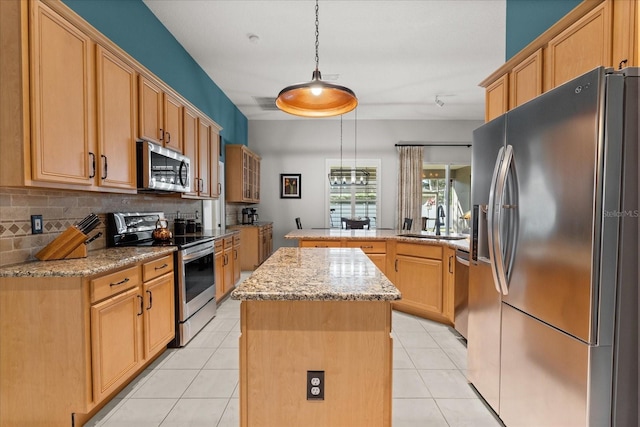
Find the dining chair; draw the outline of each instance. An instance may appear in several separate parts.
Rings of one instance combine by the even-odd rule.
[[[404,218],[404,222],[402,228],[402,230],[411,230],[413,220],[410,218]]]
[[[299,217],[295,218],[295,222],[296,222],[297,229],[302,229],[301,219],[302,218]]]

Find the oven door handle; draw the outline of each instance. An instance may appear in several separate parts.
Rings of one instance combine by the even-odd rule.
[[[184,255],[182,257],[182,262],[186,262],[214,253],[214,249],[213,246],[202,250]]]

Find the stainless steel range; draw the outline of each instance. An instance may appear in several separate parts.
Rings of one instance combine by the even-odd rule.
[[[214,260],[214,236],[206,232],[199,232],[173,236],[169,241],[159,242],[154,241],[152,234],[159,219],[165,219],[164,212],[139,212],[125,213],[119,212],[107,214],[107,244],[114,247],[123,246],[139,246],[168,245],[177,246],[178,250],[175,252],[176,324],[176,337],[171,346],[182,347],[192,339],[216,314]]]

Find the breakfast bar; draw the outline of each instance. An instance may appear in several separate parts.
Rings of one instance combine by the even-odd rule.
[[[333,425],[358,426],[391,426],[392,370],[391,302],[401,298],[400,292],[362,251],[356,248],[289,248],[279,249],[231,294],[231,298],[241,300],[240,371],[240,398],[241,426],[305,425],[309,427]]]

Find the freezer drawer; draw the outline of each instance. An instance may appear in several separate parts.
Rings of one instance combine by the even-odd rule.
[[[601,360],[605,361],[610,355],[610,348],[601,348],[590,346],[535,319],[504,303],[502,303],[502,338],[500,404],[500,417],[508,427],[528,426],[532,427],[547,426],[569,427],[602,426],[609,425],[605,389],[597,390],[597,386],[606,387],[609,382],[597,370],[597,366]],[[586,411],[591,400],[591,407]]]
[[[471,262],[469,268],[469,295],[468,334],[467,338],[468,376],[469,380],[493,409],[499,413],[500,346],[501,312],[501,298],[495,288],[490,265],[482,262],[475,263]]]

